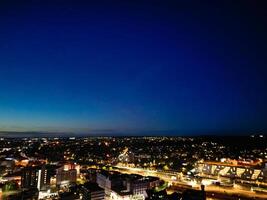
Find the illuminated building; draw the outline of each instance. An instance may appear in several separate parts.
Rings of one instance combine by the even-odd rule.
[[[62,166],[57,169],[56,170],[56,185],[63,185],[67,184],[76,183],[77,177],[77,170],[75,169],[75,165],[69,164],[65,164],[67,165]]]
[[[141,194],[136,194],[134,195],[128,192],[121,191],[121,192],[112,191],[110,197],[111,200],[145,200],[145,196]]]
[[[50,175],[49,170],[45,168],[45,166],[42,167],[42,168],[38,170],[38,176],[37,187],[39,191],[45,191],[49,189],[50,185],[50,177],[51,179]]]
[[[230,178],[234,178],[242,180],[262,182],[267,182],[267,170],[266,166],[264,167],[263,168],[261,163],[257,162],[257,164],[252,163],[235,161],[231,162],[204,162],[200,164],[199,165],[199,169],[201,173],[209,175],[217,176],[221,176]]]
[[[105,171],[100,172],[102,173],[97,173],[97,181],[98,185],[104,189],[107,196],[115,200],[120,199],[129,200],[133,199],[138,200],[144,200],[147,195],[146,190],[151,189],[159,185],[160,184],[160,180],[158,178],[154,177],[145,177],[138,175],[130,175],[126,174],[114,173],[111,174]]]

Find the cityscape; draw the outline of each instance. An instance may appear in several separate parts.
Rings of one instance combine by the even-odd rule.
[[[73,137],[65,138],[1,138],[0,160],[1,172],[0,176],[1,188],[1,199],[89,199],[98,200],[105,199],[112,200],[135,199],[140,200],[151,199],[163,199],[167,200],[184,199],[266,199],[267,193],[267,138],[262,135],[250,135],[252,136],[206,137],[85,137],[77,138]],[[238,144],[237,140],[251,143],[246,146]]]
[[[0,200],[267,200],[267,0],[257,0],[118,0],[0,0]]]

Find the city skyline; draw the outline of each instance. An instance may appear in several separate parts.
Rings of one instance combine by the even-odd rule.
[[[198,3],[165,1],[117,1],[112,3],[108,1],[90,2],[68,1],[24,1],[1,1],[0,6],[0,138],[5,132],[10,133],[34,132],[34,136],[42,136],[37,133],[69,133],[93,135],[175,135],[237,134],[266,134],[267,130],[267,77],[267,47],[266,33],[267,21],[265,11],[266,5],[260,1]]]

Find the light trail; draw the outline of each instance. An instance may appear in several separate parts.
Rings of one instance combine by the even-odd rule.
[[[122,172],[120,173],[136,174],[148,176],[152,176],[157,177],[173,185],[183,185],[194,188],[199,189],[201,185],[197,183],[192,181],[174,180],[172,179],[170,174],[164,172],[160,172],[155,170],[151,170],[139,168],[135,168],[122,166],[113,166],[115,171]],[[258,198],[267,199],[267,194],[255,193],[257,192],[252,191],[248,188],[243,187],[237,184],[234,185],[234,187],[223,187],[212,185],[209,181],[205,181],[203,182],[207,183],[205,187],[205,191],[210,192],[219,193],[227,195],[238,195],[242,194],[246,197],[253,198]],[[189,184],[192,183],[194,184]]]

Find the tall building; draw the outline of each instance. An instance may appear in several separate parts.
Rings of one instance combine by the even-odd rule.
[[[38,176],[38,168],[36,167],[27,167],[23,169],[21,177],[21,188],[37,188]]]
[[[38,176],[37,187],[39,191],[45,191],[49,189],[50,185],[51,172],[50,174],[49,171],[44,165],[42,168],[38,170]]]
[[[50,186],[51,172],[47,166],[44,166],[40,167],[27,167],[23,169],[21,179],[21,188],[36,188],[40,191],[44,191],[48,190]]]

